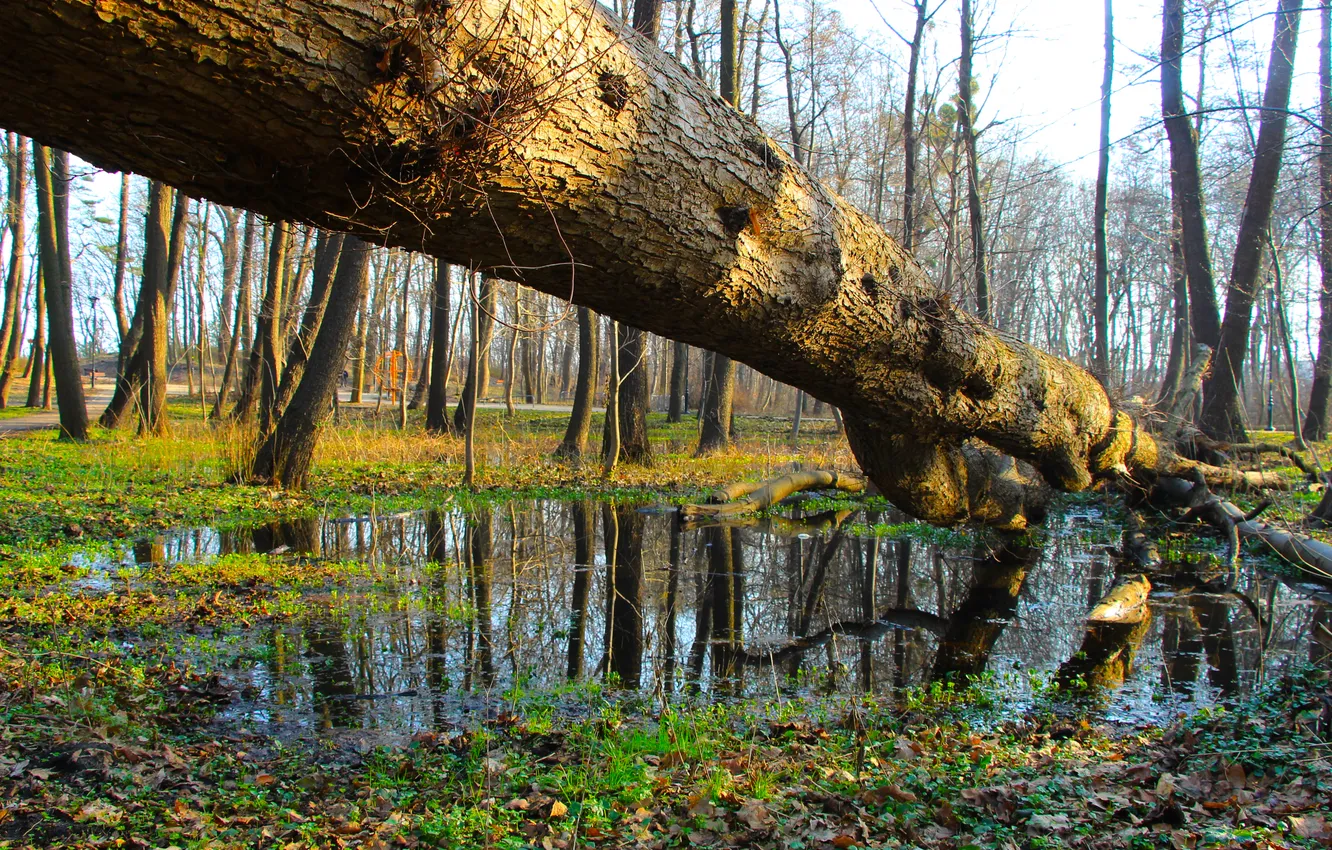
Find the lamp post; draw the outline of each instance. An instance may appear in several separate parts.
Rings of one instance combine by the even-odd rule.
[[[92,315],[92,332],[90,346],[90,389],[96,389],[96,373],[97,369],[96,356],[98,349],[98,310],[99,298],[96,296],[89,296]]]

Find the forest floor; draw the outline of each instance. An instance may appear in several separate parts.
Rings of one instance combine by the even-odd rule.
[[[849,469],[852,457],[829,423],[815,423],[792,450],[785,421],[743,418],[739,446],[715,458],[693,459],[695,424],[652,419],[656,465],[622,467],[608,480],[595,460],[580,468],[548,458],[566,423],[554,412],[482,412],[478,492],[460,490],[462,442],[384,427],[360,411],[323,436],[309,492],[295,494],[223,481],[245,462],[251,435],[239,428],[210,429],[195,404],[175,402],[171,437],[138,440],[127,433],[100,433],[86,446],[60,443],[47,431],[0,439],[0,847],[796,847],[1332,847],[1332,691],[1326,671],[1294,668],[1240,704],[1204,711],[1167,727],[1126,727],[1085,720],[1077,702],[1051,688],[1018,720],[1006,712],[993,683],[908,689],[893,697],[662,698],[587,682],[554,692],[504,691],[479,723],[416,735],[406,746],[359,748],[272,739],[214,719],[237,693],[218,673],[238,653],[233,636],[291,622],[316,601],[360,593],[389,579],[358,564],[279,553],[225,556],[196,564],[144,565],[124,587],[87,593],[87,556],[121,541],[185,526],[237,527],[314,514],[411,510],[483,500],[580,495],[685,501],[719,484],[787,470],[792,462]],[[1292,517],[1308,510],[1317,494],[1290,494],[1277,509]]]

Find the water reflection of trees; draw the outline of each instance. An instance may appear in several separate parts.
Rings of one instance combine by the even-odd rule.
[[[1073,516],[1053,525],[1047,545],[949,545],[864,534],[859,529],[901,517],[825,514],[760,520],[737,526],[682,527],[676,514],[627,503],[513,501],[495,508],[304,520],[230,532],[199,529],[136,546],[135,558],[159,563],[229,552],[285,552],[302,557],[356,560],[369,564],[377,584],[364,594],[334,600],[318,597],[289,639],[304,650],[260,676],[274,695],[283,681],[297,683],[291,710],[308,705],[335,727],[410,716],[427,726],[456,711],[461,693],[495,693],[513,683],[548,688],[568,679],[605,676],[627,688],[743,694],[778,687],[892,690],[941,678],[1020,668],[1056,672],[1086,646],[1085,614],[1114,578],[1114,562],[1098,539],[1095,515]],[[1325,660],[1332,644],[1327,608],[1255,574],[1230,595],[1187,581],[1153,601],[1154,617],[1134,640],[1137,662],[1119,670],[1131,687],[1197,699],[1250,688],[1277,659],[1292,655]]]

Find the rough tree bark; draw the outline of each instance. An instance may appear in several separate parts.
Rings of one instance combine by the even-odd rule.
[[[1241,375],[1250,339],[1252,308],[1259,286],[1260,272],[1284,150],[1290,89],[1303,0],[1281,0],[1278,9],[1254,159],[1226,293],[1226,306],[1212,371],[1204,384],[1203,404],[1199,420],[1200,428],[1211,437],[1230,442],[1248,441],[1240,398]]]
[[[1003,336],[949,302],[902,249],[871,220],[813,180],[749,120],[599,6],[579,0],[472,0],[418,10],[406,0],[298,0],[257,6],[245,0],[173,0],[169,17],[151,0],[124,0],[112,7],[90,0],[0,0],[0,124],[71,150],[100,165],[136,169],[212,199],[486,267],[664,336],[719,350],[843,408],[852,446],[869,477],[901,508],[934,523],[982,521],[1019,529],[1039,514],[1044,491],[1034,469],[1052,486],[1075,491],[1122,469],[1142,478],[1183,465],[1113,404],[1095,379],[1076,366]],[[136,103],[134,122],[121,104]]]

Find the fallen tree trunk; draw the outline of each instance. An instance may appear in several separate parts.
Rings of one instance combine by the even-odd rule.
[[[742,482],[726,486],[710,495],[711,504],[687,504],[682,506],[681,513],[685,518],[704,517],[727,518],[761,511],[773,506],[796,493],[810,490],[835,489],[851,493],[864,492],[866,482],[862,477],[825,470],[811,470],[790,473],[762,482]]]
[[[659,334],[724,353],[843,409],[851,447],[871,480],[901,509],[937,524],[979,521],[1018,530],[1043,513],[1045,486],[1081,490],[1098,477],[1128,471],[1141,480],[1181,463],[1110,401],[1097,380],[1076,366],[1001,335],[951,302],[882,228],[814,180],[750,121],[603,8],[586,0],[302,0],[260,4],[242,0],[0,0],[0,123],[110,168],[131,168],[208,198],[481,267]]]

